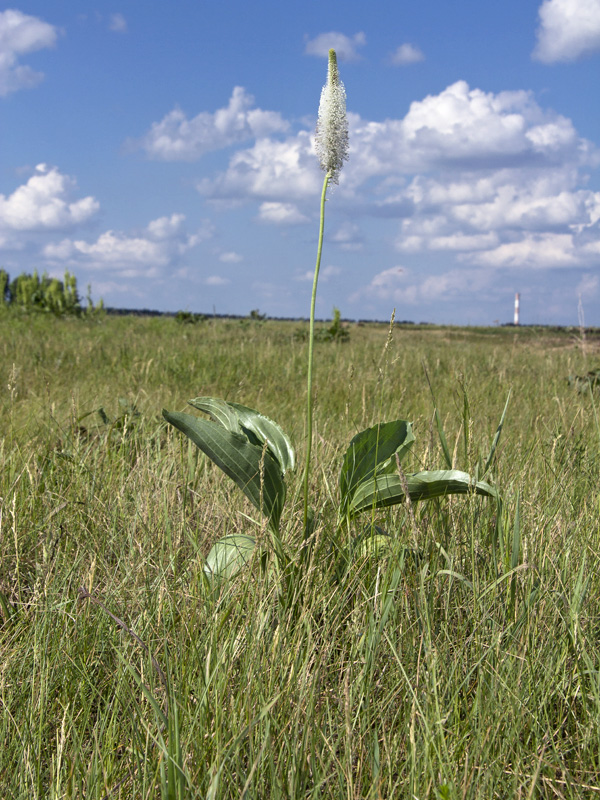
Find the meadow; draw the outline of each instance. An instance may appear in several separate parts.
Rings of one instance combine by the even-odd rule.
[[[423,798],[586,798],[600,795],[600,527],[599,523],[600,431],[594,394],[569,386],[567,377],[600,366],[600,345],[591,335],[531,328],[439,328],[427,326],[350,325],[348,342],[316,342],[314,439],[310,494],[316,514],[311,560],[299,585],[290,587],[264,539],[265,554],[229,581],[210,581],[203,562],[214,540],[231,533],[264,535],[264,523],[236,486],[161,416],[161,409],[186,410],[187,399],[209,394],[249,406],[278,421],[303,455],[307,336],[298,336],[300,323],[251,320],[212,320],[186,325],[169,318],[103,317],[79,319],[5,312],[0,319],[0,796],[16,800],[72,798],[254,798]],[[472,494],[401,505],[356,521],[356,528],[375,523],[392,536],[384,551],[365,551],[340,580],[334,576],[331,539],[342,455],[355,433],[382,420],[411,420],[417,441],[405,465],[409,471],[444,468],[444,456],[433,410],[437,406],[454,466],[472,474],[489,450],[510,390],[509,405],[491,476],[503,503]],[[280,533],[292,562],[302,548],[301,468],[292,475]]]

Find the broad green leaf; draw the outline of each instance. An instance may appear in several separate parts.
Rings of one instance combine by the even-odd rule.
[[[219,467],[238,485],[254,505],[258,509],[267,516],[273,529],[277,532],[285,497],[286,491],[279,463],[273,457],[269,451],[256,444],[251,443],[244,434],[230,431],[213,422],[180,412],[170,412],[163,409],[163,417],[187,436]]]
[[[215,542],[207,556],[204,567],[205,574],[210,578],[230,579],[248,564],[251,559],[257,543],[252,537],[241,534],[226,536]]]
[[[205,397],[200,397],[188,401],[188,404],[208,414],[214,422],[217,422],[231,432],[237,433],[241,433],[241,429],[237,415],[226,401],[219,398]]]
[[[378,424],[359,433],[352,439],[343,460],[340,476],[340,490],[341,496],[340,511],[343,515],[352,503],[352,496],[360,485],[372,479],[377,475],[397,470],[396,454],[401,462],[415,441],[411,423],[404,420],[397,420],[391,422]]]
[[[190,405],[210,415],[213,420],[219,423],[232,432],[244,433],[252,443],[262,445],[266,442],[270,451],[279,463],[283,474],[295,468],[295,454],[294,449],[289,438],[277,423],[267,417],[248,407],[216,398],[206,397],[200,397],[189,401]]]
[[[410,498],[413,502],[453,494],[466,494],[472,492],[482,495],[497,498],[497,491],[484,481],[475,482],[467,473],[456,470],[441,470],[439,471],[425,471],[406,476],[406,482]],[[353,495],[348,513],[353,516],[363,511],[399,504],[405,500],[405,494],[399,474],[381,474],[361,484]]]

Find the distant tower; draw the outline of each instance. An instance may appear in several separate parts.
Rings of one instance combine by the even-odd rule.
[[[519,325],[519,307],[520,295],[518,292],[515,294],[514,317],[514,325],[517,326]]]

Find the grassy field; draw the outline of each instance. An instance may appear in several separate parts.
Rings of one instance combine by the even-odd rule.
[[[188,326],[163,318],[62,319],[0,315],[0,743],[1,798],[253,798],[586,798],[600,795],[600,530],[599,521],[600,433],[593,396],[568,386],[567,377],[600,366],[599,343],[541,329],[458,329],[425,327],[351,326],[349,343],[316,345],[316,415],[311,493],[317,517],[311,561],[290,598],[289,580],[270,558],[219,586],[205,580],[202,563],[214,540],[228,533],[264,534],[264,526],[238,489],[161,417],[161,409],[184,410],[188,399],[209,394],[248,405],[277,420],[290,435],[302,460],[307,346],[295,323],[216,320]],[[492,477],[504,504],[469,494],[378,512],[375,521],[394,536],[391,550],[358,560],[341,582],[333,579],[331,543],[341,458],[352,436],[380,420],[412,420],[417,440],[407,466],[411,470],[444,468],[428,373],[455,466],[471,473],[489,448],[510,389],[511,399]],[[287,552],[295,558],[302,538],[301,469],[293,475],[281,529]]]

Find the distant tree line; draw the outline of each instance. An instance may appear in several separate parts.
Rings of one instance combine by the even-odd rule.
[[[28,312],[40,311],[54,314],[58,316],[69,315],[78,315],[84,312],[99,311],[103,310],[103,300],[94,308],[88,286],[87,308],[83,310],[77,287],[77,281],[75,276],[66,271],[63,280],[51,277],[45,272],[40,276],[36,270],[31,274],[23,273],[11,281],[9,275],[5,269],[0,269],[0,307],[8,307],[15,308]]]

